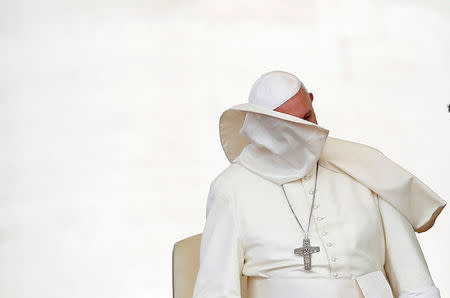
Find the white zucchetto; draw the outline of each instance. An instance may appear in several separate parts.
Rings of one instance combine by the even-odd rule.
[[[282,71],[272,71],[262,75],[260,78],[256,80],[251,89],[249,97],[249,103],[250,103],[266,107],[270,109],[275,109],[293,96],[301,89],[302,83],[296,76],[290,73]]]

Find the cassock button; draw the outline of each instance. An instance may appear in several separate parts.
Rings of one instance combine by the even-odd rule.
[[[327,245],[329,247],[333,246],[335,244],[331,242],[328,242]]]
[[[332,262],[336,262],[337,259],[334,257],[332,258],[331,259]]]
[[[324,236],[328,234],[327,233],[326,231],[322,231],[324,232],[320,232],[322,233],[320,234]]]
[[[309,194],[312,194],[310,195],[314,194],[314,190],[312,188],[309,192]]]
[[[321,217],[317,217],[316,219],[319,221],[323,220],[325,218]]]
[[[317,204],[313,205],[313,208],[316,209],[320,206],[319,205],[315,205]]]

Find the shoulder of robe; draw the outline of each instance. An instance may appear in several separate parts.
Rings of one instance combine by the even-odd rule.
[[[232,163],[216,176],[211,182],[206,207],[206,215],[208,215],[211,206],[217,199],[221,200],[225,200],[231,203],[236,192],[241,186],[249,185],[249,179],[252,180],[267,181],[261,178],[244,167],[237,163]]]
[[[321,161],[325,166],[346,174],[351,176],[377,194],[380,198],[389,203],[408,219],[415,231],[419,233],[424,232],[431,228],[434,224],[437,217],[446,205],[446,201],[441,198],[431,189],[418,178],[383,154],[380,150],[367,145],[328,136],[327,141],[322,152]]]
[[[211,188],[215,191],[223,194],[227,193],[231,193],[235,191],[241,187],[247,187],[254,184],[254,183],[267,182],[258,175],[252,172],[238,163],[232,163],[221,172],[212,180],[211,184]]]
[[[263,183],[267,181],[243,166],[237,163],[232,163],[216,176],[211,183],[216,189],[221,191],[224,190],[238,189],[241,186],[247,186],[250,184],[262,182]]]

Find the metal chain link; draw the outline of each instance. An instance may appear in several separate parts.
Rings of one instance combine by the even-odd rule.
[[[318,166],[319,162],[317,160],[315,178],[315,182],[313,196],[309,217],[307,231],[305,231],[297,217],[289,201],[284,188],[284,185],[282,185],[282,187],[285,197],[292,212],[295,218],[303,232],[304,232],[305,238],[308,238],[309,229],[311,220],[312,212],[312,211],[314,204],[316,190],[317,182],[318,170]]]

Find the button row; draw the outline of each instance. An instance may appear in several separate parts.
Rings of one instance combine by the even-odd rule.
[[[336,272],[331,275],[335,278],[338,278],[339,276],[339,272]],[[317,221],[321,221],[326,218],[324,217],[320,217],[320,216],[316,218]],[[332,247],[334,244],[333,242],[329,242],[326,244],[328,247]],[[322,231],[320,235],[325,236],[329,233],[326,231]],[[335,257],[330,258],[331,262],[337,262],[337,258]],[[310,195],[314,194],[314,190],[312,188],[309,192]],[[317,209],[319,206],[319,204],[316,204],[312,206],[314,207],[312,208]],[[309,180],[309,176],[308,176],[303,177],[307,180],[308,178]]]
[[[331,275],[335,278],[338,278],[340,274],[339,272],[335,272]],[[335,243],[333,242],[329,242],[326,244],[329,248],[330,247],[334,246]],[[335,257],[330,258],[331,262],[337,262],[338,259]],[[326,218],[324,217],[316,217],[317,222],[318,221],[320,221]],[[323,236],[325,236],[329,233],[326,231],[322,231],[321,234]],[[313,208],[316,209],[320,206],[317,204],[318,205],[313,205]],[[309,194],[313,194],[314,191],[312,190],[310,190]]]

